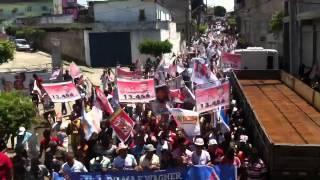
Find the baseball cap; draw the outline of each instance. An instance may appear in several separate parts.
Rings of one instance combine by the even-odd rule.
[[[211,145],[217,145],[217,143],[216,139],[210,139],[208,143],[209,147]]]
[[[23,127],[19,127],[19,130],[18,135],[23,135],[25,133],[26,129]]]

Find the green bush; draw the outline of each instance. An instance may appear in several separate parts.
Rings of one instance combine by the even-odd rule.
[[[0,64],[7,62],[10,60],[12,60],[14,57],[15,50],[15,46],[12,42],[8,41],[0,41]]]
[[[272,18],[270,22],[270,27],[272,32],[278,32],[282,30],[283,26],[283,21],[282,21],[284,16],[282,11],[275,11],[277,12],[273,13]]]
[[[8,140],[8,139],[11,134],[15,135],[18,130],[20,126],[22,126],[26,128],[30,128],[31,124],[36,121],[36,109],[30,98],[18,92],[1,92],[0,95],[0,136],[6,140]]]
[[[155,57],[160,56],[165,53],[170,53],[172,48],[172,45],[168,40],[162,41],[146,40],[141,43],[140,43],[138,48],[139,48],[140,53],[145,54],[153,55]]]
[[[22,29],[18,29],[15,34],[16,38],[24,38],[28,40],[29,41],[34,41],[39,38],[40,38],[44,35],[45,31],[43,30],[36,29],[32,28],[24,28]]]
[[[204,34],[208,28],[208,25],[206,24],[200,24],[198,28],[197,28],[199,33],[202,34]]]

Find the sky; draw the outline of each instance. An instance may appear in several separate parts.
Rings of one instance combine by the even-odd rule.
[[[207,0],[208,3],[208,5],[213,6],[219,6],[217,5],[224,6],[227,10],[228,11],[233,11],[234,5],[234,0]],[[78,0],[78,3],[82,5],[86,5],[86,0]],[[205,4],[206,0],[205,0],[203,0]]]
[[[221,6],[225,7],[228,12],[231,11],[233,11],[234,7],[234,0],[207,0],[208,3],[208,6]],[[205,4],[206,0],[204,0],[204,2]]]

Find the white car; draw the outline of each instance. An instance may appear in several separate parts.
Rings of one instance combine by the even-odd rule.
[[[15,42],[16,50],[21,51],[26,50],[24,51],[29,51],[30,49],[30,45],[27,41],[26,39],[15,39]]]

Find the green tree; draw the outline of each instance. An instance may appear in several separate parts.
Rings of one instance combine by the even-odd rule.
[[[198,28],[197,29],[199,33],[200,34],[204,34],[208,28],[209,27],[205,24],[200,24]]]
[[[160,56],[165,53],[170,53],[172,48],[172,45],[168,40],[162,41],[146,40],[141,43],[140,43],[138,48],[139,48],[140,53],[144,54],[148,54],[153,56],[155,57]]]
[[[10,60],[12,60],[14,57],[15,47],[13,43],[9,41],[0,41],[0,64],[7,62]]]
[[[34,41],[42,37],[45,33],[45,31],[43,30],[31,28],[24,28],[16,30],[16,35],[15,33],[16,38],[24,38],[28,40],[29,41]]]
[[[284,16],[282,11],[277,11],[273,13],[272,18],[270,22],[270,27],[272,32],[278,32],[282,30],[283,26],[283,24],[282,20]]]
[[[214,15],[220,17],[224,17],[226,13],[226,9],[222,6],[215,6],[214,9]]]
[[[36,109],[30,98],[26,96],[19,92],[3,92],[1,93],[0,94],[0,137],[4,138],[6,141],[8,140],[10,135],[16,135],[17,132],[20,126],[22,126],[26,128],[30,128],[31,124],[36,121]]]

